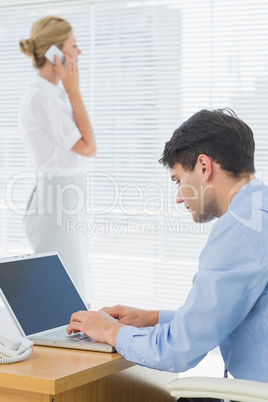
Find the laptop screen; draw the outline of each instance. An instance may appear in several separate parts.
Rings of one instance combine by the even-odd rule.
[[[0,261],[0,286],[5,297],[25,334],[29,335],[46,330],[68,324],[72,313],[81,310],[88,310],[70,279],[57,255],[45,255],[43,256],[28,257],[26,256],[13,259],[9,261]]]

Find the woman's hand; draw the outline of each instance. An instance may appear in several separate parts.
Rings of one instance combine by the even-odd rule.
[[[62,82],[65,89],[69,96],[69,97],[79,93],[79,74],[78,67],[76,61],[72,59],[69,55],[65,54],[66,68],[64,66],[59,59],[57,55],[55,56],[55,60],[56,64],[54,68]]]
[[[119,323],[126,325],[131,325],[137,327],[142,327],[153,326],[158,323],[159,313],[158,311],[150,310],[152,311],[139,309],[122,305],[118,305],[111,307],[105,307],[101,310],[118,320]]]
[[[85,107],[81,94],[79,90],[79,73],[76,61],[69,56],[65,52],[66,68],[65,68],[56,55],[55,58],[56,66],[54,67],[59,77],[62,81],[64,87],[69,97],[72,108],[75,121],[78,128],[82,137],[77,142],[73,147],[72,151],[86,157],[94,156],[96,153],[96,143],[92,126]]]

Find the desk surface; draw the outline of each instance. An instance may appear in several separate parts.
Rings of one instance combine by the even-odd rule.
[[[133,365],[117,353],[105,353],[37,346],[33,346],[33,354],[25,360],[14,364],[0,365],[0,402],[98,402],[102,401],[109,402],[146,402],[150,401],[159,402],[174,402],[166,388],[166,384],[176,379],[177,375]],[[0,307],[0,314],[1,322],[5,322],[6,327],[10,323],[10,330],[14,330],[14,324],[7,315],[6,310]]]
[[[123,357],[116,353],[102,353],[50,347],[34,346],[32,355],[22,362],[14,364],[0,365],[0,381],[1,387],[33,392],[40,392],[48,394],[55,394],[69,390],[110,375],[134,365],[126,361]]]

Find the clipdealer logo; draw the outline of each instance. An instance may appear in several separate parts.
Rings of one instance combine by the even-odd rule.
[[[84,188],[78,184],[66,181],[61,183],[52,173],[38,171],[37,173],[29,172],[18,173],[12,176],[7,182],[5,192],[5,199],[7,207],[15,213],[22,216],[26,215],[31,216],[44,214],[57,216],[57,225],[62,225],[64,218],[76,215],[83,211],[87,216],[101,216],[113,213],[119,213],[126,216],[143,216],[172,215],[175,210],[181,216],[190,214],[185,209],[176,204],[176,189],[172,183],[169,176],[167,176],[167,181],[162,184],[154,183],[146,183],[142,185],[138,183],[122,184],[112,176],[108,174],[86,174]],[[20,194],[20,189],[25,183],[36,184],[34,196],[35,202],[26,207],[26,203],[22,205],[20,199],[16,197],[16,193]],[[65,203],[65,198],[69,199],[72,198],[71,206]],[[103,195],[98,192],[103,190]]]

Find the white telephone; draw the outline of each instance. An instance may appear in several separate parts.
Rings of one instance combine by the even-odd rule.
[[[57,46],[53,45],[46,51],[45,55],[46,59],[48,59],[51,63],[55,65],[56,64],[55,59],[55,55],[57,55],[62,64],[64,64],[65,58],[64,59],[64,54]]]
[[[34,344],[30,340],[24,337],[21,337],[16,334],[11,332],[8,330],[1,328],[0,331],[0,355],[4,355],[9,357],[0,357],[0,364],[14,363],[23,360],[29,356],[32,352],[31,346]]]

